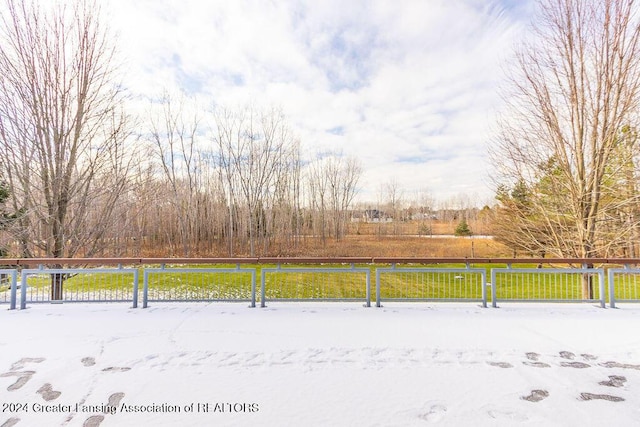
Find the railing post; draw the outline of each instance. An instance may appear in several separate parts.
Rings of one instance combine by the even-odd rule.
[[[252,268],[251,273],[252,278],[251,289],[251,303],[250,307],[255,309],[256,305],[256,270]],[[240,265],[238,263],[237,267],[238,271],[240,269]]]
[[[21,280],[21,299],[20,308],[21,310],[26,308],[27,286],[27,278],[28,274],[25,269],[22,271]]]
[[[137,268],[136,268],[133,274],[133,304],[132,308],[137,308],[138,304],[138,295],[139,283],[138,285],[139,277],[139,272]]]
[[[599,284],[600,300],[600,304],[601,308],[606,308],[606,304],[605,285],[605,281],[604,270],[600,269],[602,270],[598,273],[599,279]]]
[[[371,286],[370,273],[370,269],[366,271],[366,302],[365,307],[371,307]]]
[[[497,286],[496,281],[497,277],[497,273],[496,269],[491,269],[491,286],[492,302],[492,306],[493,308],[497,308]]]
[[[148,297],[149,277],[148,279],[149,272],[145,269],[143,274],[143,304],[142,308],[147,308],[148,306]]]
[[[10,310],[12,310],[16,309],[17,301],[17,271],[13,269],[12,276],[11,287],[10,306]]]
[[[261,269],[261,308],[267,307],[266,306],[265,298],[266,296],[266,292],[265,288],[266,284],[266,273],[265,268]]]
[[[380,292],[381,294],[380,275],[380,270],[378,267],[376,270],[376,307],[381,307],[381,297]]]
[[[487,270],[483,271],[481,275],[482,283],[482,304],[483,308],[487,308],[487,289],[486,291],[487,285],[486,275],[486,271]]]
[[[613,269],[609,269],[608,274],[609,296],[609,302],[610,308],[616,308],[615,299],[614,273]]]

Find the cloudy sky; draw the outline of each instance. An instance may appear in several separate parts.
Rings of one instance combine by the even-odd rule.
[[[486,150],[491,125],[500,102],[496,89],[502,78],[502,65],[517,39],[524,33],[532,12],[532,0],[109,0],[112,27],[120,33],[120,49],[127,59],[127,86],[138,96],[155,96],[164,88],[183,91],[208,104],[234,106],[248,104],[281,107],[307,153],[334,151],[361,158],[364,172],[360,182],[360,200],[375,200],[383,183],[396,182],[407,198],[424,189],[440,201],[465,195],[480,204],[493,200]]]

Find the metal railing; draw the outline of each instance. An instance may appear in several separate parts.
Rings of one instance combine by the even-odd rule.
[[[395,263],[389,268],[376,268],[376,306],[381,307],[383,298],[386,301],[460,301],[481,302],[483,307],[487,307],[486,270],[481,268],[443,268],[427,267],[399,268]]]
[[[420,258],[194,258],[172,259],[146,258],[60,259],[4,259],[2,264],[11,267],[0,269],[0,303],[9,304],[10,309],[25,308],[27,304],[51,302],[129,302],[136,308],[140,297],[144,308],[151,302],[170,301],[217,301],[248,302],[254,308],[258,300],[263,308],[268,301],[358,301],[369,307],[373,298],[379,308],[383,302],[436,301],[480,302],[484,306],[510,302],[586,302],[615,307],[617,302],[640,302],[640,259],[512,259]],[[53,295],[52,289],[55,280],[62,281],[61,293]],[[258,272],[261,280],[259,293],[256,282]],[[375,293],[370,281],[375,273]],[[587,261],[589,266],[599,264],[598,268],[587,268]]]
[[[81,268],[25,269],[20,272],[21,279],[20,284],[21,291],[20,302],[20,308],[25,309],[27,303],[70,302],[132,302],[133,309],[137,307],[138,301],[138,269],[117,267],[119,268]],[[54,299],[51,290],[54,279],[62,282],[60,299]],[[99,287],[97,283],[103,283]]]
[[[0,269],[0,303],[10,303],[10,309],[16,309],[17,293],[17,284],[18,274],[17,270],[13,269]]]
[[[371,271],[369,267],[359,268],[352,264],[348,267],[308,267],[300,268],[288,267],[282,268],[280,263],[274,268],[261,268],[261,307],[266,307],[266,300],[275,301],[301,301],[305,300],[326,301],[363,301],[366,308],[371,306],[371,285],[370,281]]]
[[[608,270],[609,298],[609,303],[611,308],[615,308],[617,302],[640,302],[640,269],[631,268],[631,266],[627,264],[624,268],[612,268]]]
[[[599,301],[601,307],[605,307],[605,277],[603,269],[583,268],[524,268],[508,268],[491,269],[492,306],[497,307],[497,302],[588,302]],[[588,286],[589,291],[585,293],[583,286]],[[586,294],[590,298],[585,298]]]
[[[240,268],[239,264],[234,268],[167,268],[163,266],[159,268],[145,268],[143,286],[143,308],[147,308],[149,301],[157,302],[162,301],[207,301],[228,302],[248,301],[251,307],[256,307],[256,268]]]

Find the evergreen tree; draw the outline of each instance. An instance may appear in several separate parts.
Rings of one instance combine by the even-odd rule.
[[[473,234],[466,220],[466,219],[463,218],[459,224],[457,226],[455,230],[455,235],[458,236],[470,236]]]
[[[10,216],[6,211],[5,207],[5,203],[9,196],[10,195],[8,186],[4,182],[0,180],[0,232],[6,228],[11,218],[16,216]],[[0,244],[0,257],[5,257],[7,254],[7,249]]]

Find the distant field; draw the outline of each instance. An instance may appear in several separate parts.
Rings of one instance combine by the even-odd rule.
[[[424,257],[514,257],[513,251],[495,240],[482,237],[452,237],[456,223],[447,221],[435,221],[429,222],[413,221],[404,223],[349,223],[347,235],[338,241],[328,235],[324,240],[318,236],[302,235],[291,241],[272,241],[266,253],[262,253],[262,248],[257,248],[255,256],[301,256],[334,257],[355,256],[380,257],[391,256]],[[179,248],[154,244],[135,251],[123,251],[119,256],[138,256],[153,257],[186,256]],[[206,249],[204,244],[191,250],[188,256],[213,256],[224,257],[229,256],[225,243],[217,242],[215,246]],[[248,248],[235,245],[234,256],[249,256]],[[478,235],[484,234],[483,227],[471,225],[472,231]],[[425,227],[431,231],[425,233]],[[518,254],[523,257],[529,254]]]
[[[400,235],[396,236],[358,235],[348,235],[339,241],[329,237],[323,242],[320,237],[310,236],[300,236],[295,243],[289,242],[273,242],[266,253],[257,250],[256,256],[315,257],[337,257],[354,256],[377,257],[478,257],[506,257],[510,258],[514,256],[514,252],[504,245],[490,238]],[[171,256],[185,256],[182,252],[171,251],[171,248],[156,245],[139,251],[125,253],[120,256],[166,257]],[[216,250],[192,250],[188,256],[201,257],[226,257],[230,255],[223,247]],[[248,252],[235,248],[234,253],[235,257],[251,256]],[[517,254],[522,257],[529,254]]]
[[[514,254],[504,245],[492,239],[467,237],[436,237],[355,235],[349,235],[341,241],[328,240],[324,246],[318,239],[303,239],[298,255],[305,256],[319,256],[324,257],[337,256],[416,257],[474,257],[478,258],[491,257],[510,257]]]
[[[459,221],[425,220],[413,220],[415,221],[397,222],[351,222],[349,225],[349,234],[366,235],[453,235]],[[489,225],[478,221],[469,221],[469,226],[474,235],[483,235],[490,234],[490,229]]]

